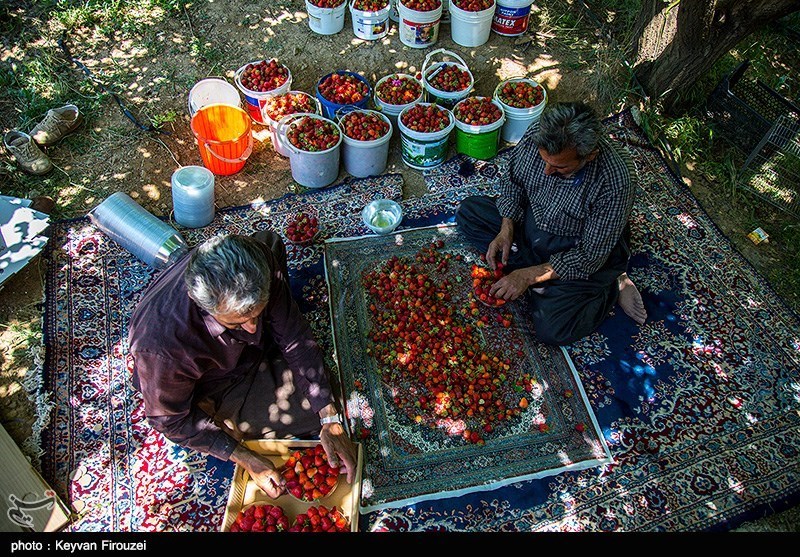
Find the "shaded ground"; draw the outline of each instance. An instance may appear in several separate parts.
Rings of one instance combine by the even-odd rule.
[[[141,124],[162,123],[163,134],[142,131],[74,65],[67,62],[57,43],[64,28],[26,11],[18,17],[20,26],[31,26],[41,35],[36,42],[12,41],[4,45],[2,61],[24,67],[44,56],[56,66],[72,94],[68,101],[79,105],[86,114],[86,124],[75,134],[47,151],[58,170],[43,180],[21,174],[7,160],[0,169],[0,193],[23,196],[50,191],[57,192],[55,219],[80,218],[114,192],[125,191],[156,216],[171,216],[170,176],[179,165],[202,164],[190,126],[187,103],[190,86],[206,76],[223,76],[233,83],[234,70],[251,61],[275,57],[291,68],[294,89],[313,93],[317,80],[336,68],[362,73],[372,84],[391,72],[418,73],[432,49],[411,49],[400,42],[395,24],[386,39],[368,43],[354,38],[348,13],[343,31],[325,38],[310,31],[303,3],[297,0],[273,2],[222,0],[189,7],[172,18],[156,11],[142,14],[137,30],[103,30],[101,26],[83,25],[65,35],[68,49],[109,89],[116,92]],[[475,93],[490,96],[499,80],[524,74],[546,85],[551,101],[587,99],[605,116],[622,108],[610,91],[625,89],[616,81],[609,52],[590,22],[566,2],[551,2],[546,9],[535,9],[530,32],[519,39],[492,34],[488,43],[478,48],[463,48],[450,41],[449,25],[442,24],[437,46],[459,53],[475,76]],[[0,290],[0,419],[20,445],[33,433],[36,410],[25,394],[24,381],[35,372],[34,351],[42,342],[43,265],[38,259]],[[254,125],[255,149],[240,174],[216,179],[216,207],[240,206],[295,191],[288,160],[274,153],[266,127]],[[786,251],[775,245],[751,246],[744,236],[753,228],[730,210],[724,195],[686,168],[687,183],[714,220],[757,269],[766,275],[769,267],[780,266]],[[424,193],[422,174],[401,164],[398,137],[394,134],[387,171],[403,173],[405,197]],[[759,530],[798,531],[800,512],[770,518],[752,527]],[[36,121],[20,121],[17,106],[0,101],[0,119],[4,132],[14,127],[30,129]],[[41,84],[41,96],[54,95],[47,83]]]

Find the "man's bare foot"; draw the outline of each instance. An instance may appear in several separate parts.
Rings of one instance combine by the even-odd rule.
[[[635,285],[628,276],[626,272],[618,276],[619,292],[618,303],[626,314],[640,325],[645,323],[647,315],[642,299],[641,295]]]

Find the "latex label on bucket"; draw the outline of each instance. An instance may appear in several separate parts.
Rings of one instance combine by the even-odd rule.
[[[491,28],[497,34],[508,36],[514,36],[523,34],[528,29],[529,17],[531,8],[530,4],[521,7],[515,2],[507,2],[512,5],[501,5],[499,0],[495,12]]]

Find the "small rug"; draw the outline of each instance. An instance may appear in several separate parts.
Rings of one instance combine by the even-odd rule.
[[[489,308],[473,296],[471,273],[474,266],[485,269],[477,254],[455,225],[412,229],[389,235],[327,240],[325,247],[325,267],[329,290],[335,348],[351,425],[365,448],[360,502],[363,511],[376,510],[496,488],[517,481],[610,463],[610,456],[566,351],[532,341],[532,327],[522,305],[515,302]]]

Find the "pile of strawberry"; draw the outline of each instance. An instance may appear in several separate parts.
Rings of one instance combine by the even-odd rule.
[[[452,0],[455,6],[464,11],[475,12],[486,10],[494,6],[494,0]]]
[[[389,4],[389,0],[355,0],[353,5],[353,9],[362,11],[367,12],[374,12],[379,11],[386,8]]]
[[[454,109],[454,115],[457,120],[469,125],[488,125],[501,119],[503,115],[502,109],[491,101],[489,97],[469,97],[457,103]]]
[[[534,381],[529,372],[512,364],[511,358],[503,353],[512,348],[498,338],[494,345],[484,340],[484,334],[498,334],[485,328],[490,322],[489,315],[482,315],[478,302],[467,298],[469,290],[460,286],[460,272],[469,269],[461,254],[442,253],[440,239],[416,252],[413,258],[392,256],[383,265],[362,275],[362,284],[367,297],[371,327],[367,334],[367,354],[374,358],[380,379],[394,395],[393,403],[412,423],[460,436],[468,443],[484,444],[484,436],[516,417],[530,404],[525,395],[531,391]],[[508,313],[495,319],[502,329],[513,324],[512,314]],[[517,349],[517,359],[524,355]]]
[[[443,130],[449,126],[451,122],[451,112],[448,110],[435,104],[419,103],[403,111],[400,119],[403,125],[410,130],[422,133],[432,133]]]
[[[267,101],[265,107],[265,112],[272,120],[276,122],[286,115],[297,113],[314,113],[316,110],[316,106],[312,97],[306,93],[299,92],[297,93],[287,93],[270,97]]]
[[[324,8],[328,9],[335,8],[343,4],[346,0],[309,0],[311,4],[315,6],[320,8]]]
[[[392,74],[380,83],[376,89],[376,95],[378,99],[384,103],[391,105],[404,105],[412,103],[421,97],[422,93],[422,85],[416,80],[407,75],[397,74]]]
[[[440,91],[451,92],[455,92],[462,91],[470,87],[472,83],[472,79],[470,74],[467,70],[456,64],[447,64],[435,67],[430,70],[426,76],[426,80],[431,86]]]
[[[335,146],[340,139],[340,133],[338,127],[330,121],[320,118],[314,118],[307,116],[296,118],[290,125],[286,135],[291,144],[304,151],[314,152],[327,150]]]
[[[305,512],[297,515],[293,524],[288,530],[290,532],[350,532],[350,527],[349,522],[347,518],[338,507],[328,508],[322,505],[309,507]]]
[[[263,60],[259,62],[248,64],[243,71],[240,78],[242,86],[249,90],[259,92],[264,92],[273,90],[281,86],[287,81],[289,74],[288,68],[278,62],[274,59],[269,61]]]
[[[435,10],[441,6],[441,0],[400,0],[400,3],[409,9],[421,12],[425,12]]]
[[[270,532],[287,531],[290,527],[290,521],[280,506],[269,504],[260,504],[258,505],[253,505],[244,510],[239,512],[235,520],[230,527],[230,532]]]
[[[319,223],[317,217],[310,215],[302,210],[296,214],[289,222],[286,229],[285,234],[289,241],[296,244],[302,244],[312,241],[319,231]]]
[[[291,495],[304,502],[313,502],[326,496],[332,492],[338,483],[339,471],[339,466],[331,466],[328,462],[327,456],[321,444],[317,444],[316,446],[294,451],[289,457],[281,469],[280,473],[286,481],[285,485],[287,490]]]
[[[509,106],[517,108],[530,108],[536,106],[542,102],[544,98],[544,90],[541,85],[535,85],[526,81],[509,81],[503,85],[502,89],[498,93],[498,98],[504,103]]]
[[[471,273],[473,292],[477,299],[484,304],[491,307],[499,307],[505,305],[507,301],[501,298],[497,298],[490,293],[490,289],[495,282],[503,276],[503,264],[498,261],[494,271],[487,267],[475,264],[471,267]]]
[[[359,141],[370,141],[378,139],[386,135],[390,129],[390,125],[377,114],[373,112],[355,111],[344,116],[340,123],[343,133],[350,138]]]
[[[369,86],[363,81],[350,74],[340,73],[332,73],[324,79],[318,86],[320,94],[327,100],[333,103],[341,105],[356,104],[369,95]]]

